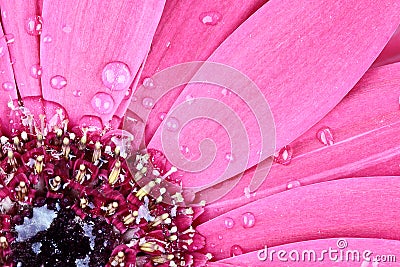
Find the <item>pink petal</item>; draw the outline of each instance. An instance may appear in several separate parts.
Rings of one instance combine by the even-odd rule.
[[[400,239],[397,223],[400,218],[400,212],[398,208],[400,182],[399,177],[369,177],[346,179],[315,184],[298,188],[267,197],[234,210],[200,225],[196,229],[207,239],[206,251],[211,252],[217,260],[229,257],[231,246],[240,245],[244,253],[257,250],[267,245],[271,247],[277,245],[305,240],[347,236],[356,237]],[[233,220],[233,226],[227,227],[225,225],[228,218]],[[243,242],[244,237],[252,242]]]
[[[239,69],[255,81],[267,99],[273,113],[277,134],[277,148],[287,144],[303,133],[319,120],[341,100],[363,75],[383,48],[399,24],[398,2],[392,1],[381,1],[367,4],[354,1],[327,1],[315,3],[272,0],[260,9],[224,42],[211,57],[210,60],[226,64]],[[225,156],[231,152],[230,147],[245,139],[230,140],[222,126],[204,119],[187,125],[179,135],[180,145],[188,146],[193,153],[193,158],[200,157],[198,146],[199,140],[212,136],[217,153],[212,155],[214,160],[208,169],[200,172],[186,173],[184,177],[184,184],[190,186],[198,186],[206,184],[222,175],[228,164]],[[216,99],[232,108],[240,118],[249,138],[250,148],[248,157],[244,154],[234,155],[238,159],[248,158],[248,167],[252,166],[259,161],[260,139],[259,127],[255,118],[244,102],[233,94],[223,93],[223,89],[202,84],[187,86],[175,104],[183,103],[189,97],[204,97]],[[160,128],[148,146],[160,150],[167,144],[161,144],[161,130]],[[163,151],[167,154],[177,154],[179,151]],[[243,141],[243,150],[249,149]],[[232,77],[219,77],[228,80]],[[190,116],[186,110],[185,117]],[[212,106],[206,110],[212,110]]]
[[[151,50],[145,66],[141,80],[142,83],[144,78],[151,77],[155,72],[180,63],[198,60],[206,60],[225,39],[245,20],[254,12],[264,4],[268,0],[262,0],[248,1],[244,0],[234,1],[213,1],[209,0],[201,1],[183,1],[173,0],[167,2],[153,41]],[[183,88],[179,87],[159,101],[153,109],[146,127],[146,139],[150,139],[160,124],[160,113],[168,111]],[[123,108],[115,115],[122,117],[130,101],[126,100],[121,103]],[[214,19],[216,24],[207,22],[208,18]]]
[[[348,177],[372,175],[378,176],[399,174],[397,161],[400,157],[398,151],[398,133],[400,129],[399,116],[399,91],[392,89],[400,87],[400,63],[370,69],[352,91],[325,117],[308,131],[290,145],[293,151],[293,157],[289,165],[274,164],[262,186],[255,192],[244,193],[248,188],[254,173],[254,169],[247,172],[235,188],[223,198],[217,202],[207,206],[201,220],[206,221],[218,214],[223,213],[247,203],[284,190],[297,186]],[[322,144],[317,137],[319,130],[329,128],[334,138],[334,144],[329,146]]]
[[[234,257],[225,259],[215,264],[220,264],[224,263],[228,266],[235,266],[239,267],[246,266],[265,266],[273,264],[273,266],[332,266],[338,260],[340,266],[374,267],[377,266],[394,266],[396,257],[391,257],[399,255],[400,251],[400,241],[396,240],[379,239],[371,238],[355,238],[348,237],[344,238],[335,238],[311,240],[271,247],[261,248],[257,251],[248,253]],[[282,260],[278,259],[277,251],[286,251],[284,257],[282,252]],[[308,253],[316,252],[315,262],[313,256],[309,259]],[[296,257],[296,252],[299,252],[299,260],[295,261]],[[323,250],[332,251],[331,256]],[[381,259],[381,262],[374,263],[373,261]],[[219,266],[211,264],[208,266]],[[369,258],[372,262],[367,262]],[[267,259],[266,257],[265,252],[267,252]],[[341,254],[343,257],[341,261]],[[271,258],[271,252],[273,253]],[[274,249],[275,253],[272,252]]]
[[[373,67],[375,67],[384,65],[389,64],[400,61],[400,28],[398,28],[386,46],[382,52],[376,60],[373,65]]]
[[[41,40],[41,60],[44,71],[42,77],[43,95],[45,99],[61,104],[68,112],[69,118],[73,125],[82,124],[88,125],[100,118],[103,125],[108,125],[140,67],[147,53],[164,5],[164,1],[114,1],[97,2],[87,1],[43,1],[43,19],[45,23]]]

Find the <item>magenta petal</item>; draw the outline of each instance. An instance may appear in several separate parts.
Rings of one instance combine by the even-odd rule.
[[[373,67],[381,66],[384,65],[400,61],[400,27],[399,27],[394,34],[387,44],[382,52],[376,60],[373,65]]]
[[[400,252],[400,241],[396,240],[392,240],[371,238],[357,238],[348,237],[344,238],[339,238],[321,239],[298,242],[278,246],[268,247],[268,242],[266,242],[267,248],[261,248],[257,251],[248,253],[234,257],[225,259],[215,264],[228,264],[225,266],[235,266],[239,267],[256,266],[328,266],[334,266],[334,264],[341,266],[373,267],[378,266],[395,266],[396,258]],[[277,251],[285,251],[286,253],[281,252],[279,260]],[[329,248],[332,253],[329,257],[329,253],[323,252],[325,250],[329,251]],[[308,252],[311,253],[311,260],[308,260]],[[223,266],[225,265],[210,265],[208,266]],[[381,258],[381,262],[377,261]],[[272,251],[275,250],[275,255]]]
[[[1,1],[2,21],[6,37],[12,38],[15,40],[9,44],[9,47],[12,65],[17,83],[18,89],[22,97],[36,96],[41,96],[42,94],[40,86],[40,77],[41,71],[39,57],[39,38],[43,27],[40,11],[36,0],[28,0],[26,1]]]
[[[140,67],[150,47],[150,43],[161,15],[164,1],[114,1],[43,1],[43,19],[45,23],[41,37],[41,60],[44,71],[42,77],[43,95],[45,99],[61,104],[67,111],[71,122],[75,125],[82,124],[101,118],[103,125],[108,125]],[[88,118],[82,121],[83,117]]]
[[[229,212],[198,226],[197,230],[207,238],[206,250],[212,253],[217,260],[229,257],[231,246],[240,244],[244,253],[257,250],[264,247],[264,245],[272,246],[305,240],[347,236],[356,237],[400,239],[400,233],[397,223],[400,218],[400,212],[398,208],[400,182],[399,177],[368,177],[366,178],[353,178],[327,182],[301,187],[264,198]],[[226,227],[226,222],[228,218],[233,220],[233,226]],[[244,237],[252,242],[243,242]]]
[[[254,193],[244,194],[249,185],[254,169],[248,170],[235,189],[217,202],[207,206],[201,220],[206,221],[218,214],[224,213],[245,203],[257,200],[266,196],[298,186],[335,179],[358,176],[370,176],[399,175],[397,160],[400,158],[398,133],[400,129],[399,104],[399,91],[392,89],[400,87],[400,63],[370,69],[351,92],[325,117],[304,134],[289,145],[293,151],[293,158],[288,165],[274,164],[262,186]],[[323,144],[317,135],[321,130],[328,130],[333,137],[332,144]]]
[[[242,23],[254,12],[264,4],[268,0],[262,0],[248,1],[244,0],[226,1],[215,1],[209,0],[197,1],[193,0],[187,1],[172,0],[167,2],[153,41],[151,50],[147,59],[141,80],[141,83],[146,78],[151,76],[158,71],[180,63],[198,60],[206,60],[225,39]],[[168,111],[183,88],[179,87],[161,100],[157,104],[153,109],[146,127],[146,137],[148,141],[157,129],[161,122],[159,113]],[[123,115],[126,108],[117,113],[118,117]],[[121,104],[129,105],[130,102],[126,101]],[[207,22],[209,18],[211,22]]]
[[[356,1],[329,1],[311,3],[307,1],[271,1],[266,4],[235,31],[217,50],[210,59],[236,68],[252,78],[263,92],[272,110],[276,126],[278,148],[287,144],[303,133],[330,111],[356,83],[366,71],[381,51],[399,24],[399,10],[397,1],[381,1],[367,4]],[[188,123],[180,135],[180,143],[194,150],[195,156],[199,157],[198,142],[206,137],[212,137],[217,150],[214,161],[209,168],[201,172],[187,173],[184,177],[184,183],[205,184],[219,176],[228,164],[224,159],[226,154],[230,153],[230,144],[223,127],[215,123],[210,123],[205,119],[195,123]],[[213,98],[230,106],[240,118],[248,134],[251,146],[247,167],[253,166],[259,159],[258,151],[260,142],[258,122],[246,105],[236,96],[206,84],[187,86],[177,100],[176,105],[184,102],[189,97],[197,98],[202,97]],[[160,128],[150,143],[150,148],[162,149]],[[236,155],[236,158],[243,158],[243,155]]]

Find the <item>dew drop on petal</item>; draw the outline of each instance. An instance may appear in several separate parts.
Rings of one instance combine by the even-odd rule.
[[[189,94],[189,95],[186,96],[185,99],[188,104],[192,104],[194,101],[195,100],[193,96]]]
[[[230,255],[231,257],[238,256],[243,254],[243,252],[242,248],[238,245],[233,245],[230,250]]]
[[[228,161],[232,162],[234,159],[233,155],[231,153],[227,153],[225,156],[225,159]]]
[[[167,129],[168,130],[174,132],[178,130],[179,128],[179,122],[177,118],[173,117],[170,117],[166,120],[165,125]]]
[[[254,226],[255,224],[255,217],[253,213],[249,212],[245,213],[244,213],[242,217],[242,224],[244,228],[250,228]]]
[[[82,94],[81,90],[75,90],[74,89],[73,94],[75,97],[80,97]]]
[[[30,74],[33,78],[38,79],[42,76],[42,68],[39,64],[35,64],[33,65],[32,65],[30,70]]]
[[[301,183],[299,181],[295,180],[291,181],[289,181],[286,186],[287,189],[292,189],[298,187],[302,186],[301,185]]]
[[[0,47],[0,57],[2,57],[6,54],[7,50],[7,49],[4,44],[1,44]]]
[[[66,78],[60,75],[56,75],[51,78],[50,83],[51,87],[55,89],[62,89],[67,85],[67,81]]]
[[[149,89],[154,88],[155,85],[153,79],[149,77],[145,78],[144,77],[143,84],[144,87]]]
[[[64,25],[62,28],[63,32],[67,33],[71,33],[72,31],[72,27],[68,25]]]
[[[11,91],[15,89],[14,83],[10,82],[5,82],[2,84],[2,88],[6,91]]]
[[[201,22],[206,25],[214,26],[218,24],[222,17],[222,15],[218,12],[213,11],[209,12],[204,12],[200,14],[199,18],[200,22]]]
[[[185,145],[181,145],[180,148],[181,153],[187,157],[190,156],[190,151],[189,147]]]
[[[104,68],[102,72],[102,80],[104,85],[109,89],[118,91],[127,89],[129,87],[131,80],[131,76],[130,71],[128,67],[125,63],[117,61],[115,61],[107,64]]]
[[[234,221],[233,219],[228,217],[228,219],[227,217],[224,221],[224,224],[227,229],[230,229],[234,227]]]
[[[162,122],[164,120],[167,114],[168,113],[162,112],[161,111],[158,115],[158,117]]]
[[[221,90],[221,94],[224,96],[226,96],[228,94],[228,90],[225,88]]]
[[[37,36],[41,34],[42,30],[42,17],[40,16],[31,16],[33,17],[29,17],[27,21],[26,28],[27,33],[33,36]]]
[[[223,238],[222,234],[221,236],[220,234],[218,237],[219,240],[222,240]]]
[[[52,37],[49,35],[47,35],[43,37],[43,42],[46,43],[51,43],[52,41]]]
[[[319,130],[318,129],[317,136],[318,140],[323,144],[329,146],[334,144],[334,138],[332,132],[332,130],[328,127],[324,127]]]
[[[128,88],[125,92],[124,99],[129,99],[132,93],[132,89],[130,88]]]
[[[284,165],[288,165],[291,161],[293,153],[293,152],[292,148],[288,145],[282,148],[276,153],[274,155],[274,162]]]
[[[147,108],[145,109],[149,109],[153,108],[154,104],[154,99],[150,97],[145,97],[144,99],[143,97],[142,103],[143,107]]]
[[[108,94],[103,92],[99,92],[92,98],[91,103],[92,107],[97,113],[102,114],[107,114],[111,112],[113,110],[114,106],[114,101],[112,97]]]

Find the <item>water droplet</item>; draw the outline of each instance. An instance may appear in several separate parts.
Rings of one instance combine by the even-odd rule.
[[[52,37],[49,35],[43,37],[43,42],[46,43],[51,43],[52,41]]]
[[[74,89],[73,94],[75,97],[80,97],[82,94],[81,90],[75,90]]]
[[[153,79],[152,79],[148,77],[146,78],[144,78],[143,83],[143,85],[144,87],[149,89],[154,88],[155,85]]]
[[[132,93],[132,89],[130,88],[128,88],[125,93],[124,98],[125,99],[129,99]]]
[[[243,252],[242,248],[238,245],[233,245],[230,250],[230,255],[231,257],[238,256],[243,254]]]
[[[202,23],[206,25],[210,25],[213,26],[218,24],[222,17],[222,15],[218,12],[204,12],[200,14],[199,18]]]
[[[248,186],[244,188],[244,193],[246,198],[250,198],[251,196],[250,192],[250,188]]]
[[[72,27],[68,25],[64,25],[62,29],[65,33],[70,33],[72,31]]]
[[[168,130],[173,132],[178,130],[179,128],[179,122],[177,118],[173,117],[168,117],[168,118],[165,124],[167,129]]]
[[[33,36],[37,36],[41,34],[42,30],[42,17],[40,16],[31,16],[33,17],[29,17],[27,21],[26,28],[27,33]]]
[[[102,75],[102,80],[104,85],[108,88],[112,90],[116,90],[118,91],[126,89],[129,87],[131,80],[131,76],[130,71],[128,67],[125,63],[117,61],[113,62],[111,62],[106,65],[103,70]]]
[[[243,215],[242,220],[242,224],[244,228],[250,228],[254,226],[255,224],[255,217],[253,213],[249,212],[248,212],[244,214]]]
[[[333,145],[334,143],[334,138],[331,129],[328,127],[322,127],[317,133],[317,137],[320,142],[325,145]]]
[[[14,34],[5,34],[4,37],[6,41],[7,44],[11,44],[14,43],[15,39],[15,38]]]
[[[226,96],[228,94],[228,90],[225,88],[221,90],[221,94],[224,96]]]
[[[228,219],[227,217],[224,221],[224,224],[227,229],[230,229],[234,227],[234,221],[233,219],[228,217]]]
[[[67,81],[66,78],[60,75],[56,75],[51,78],[50,83],[51,87],[55,89],[62,89],[67,85]]]
[[[234,159],[233,155],[231,153],[227,153],[225,156],[225,158],[227,161],[231,161],[231,163]]]
[[[185,98],[186,102],[188,102],[188,104],[192,104],[194,101],[195,100],[193,96],[191,95],[187,95]]]
[[[190,151],[189,147],[185,145],[181,145],[180,147],[180,151],[183,152],[181,153],[187,157],[190,156]]]
[[[145,108],[150,109],[154,106],[154,99],[150,97],[145,97],[144,99],[143,97],[142,104]]]
[[[30,70],[30,74],[33,78],[38,79],[41,77],[42,73],[42,67],[38,64],[34,64],[36,65],[32,65]]]
[[[4,82],[2,85],[3,89],[6,91],[11,91],[15,89],[14,83],[10,82]]]
[[[167,42],[166,45],[167,49],[168,48],[171,46],[171,42]]]
[[[218,237],[219,240],[222,240],[223,238],[222,234],[221,236],[220,234]]]
[[[168,113],[162,112],[158,114],[158,118],[162,121],[164,120],[167,114]]]
[[[212,243],[210,244],[211,248],[217,247],[216,246],[216,244]]]
[[[107,114],[109,113],[113,110],[114,106],[114,101],[112,97],[108,94],[103,92],[99,92],[93,97],[91,103],[93,108],[97,113],[102,114]]]
[[[299,181],[295,180],[293,181],[289,181],[287,184],[287,189],[291,189],[301,186],[301,183]]]
[[[279,152],[275,153],[274,158],[274,162],[284,165],[288,165],[291,161],[293,152],[292,148],[288,145],[280,149]]]

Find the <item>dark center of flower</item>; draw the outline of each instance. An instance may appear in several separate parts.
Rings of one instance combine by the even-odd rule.
[[[178,182],[169,178],[170,174],[176,171],[176,168],[163,169],[157,157],[162,153],[155,151],[144,152],[128,149],[120,132],[102,132],[79,128],[68,131],[65,120],[60,126],[46,127],[43,116],[41,116],[41,127],[33,127],[28,123],[25,130],[13,136],[12,140],[4,136],[0,137],[0,265],[5,266],[13,265],[18,266],[164,266],[203,266],[212,256],[202,252],[205,240],[192,226],[193,221],[202,209],[182,206],[183,198],[179,192],[168,192],[164,185]]]

